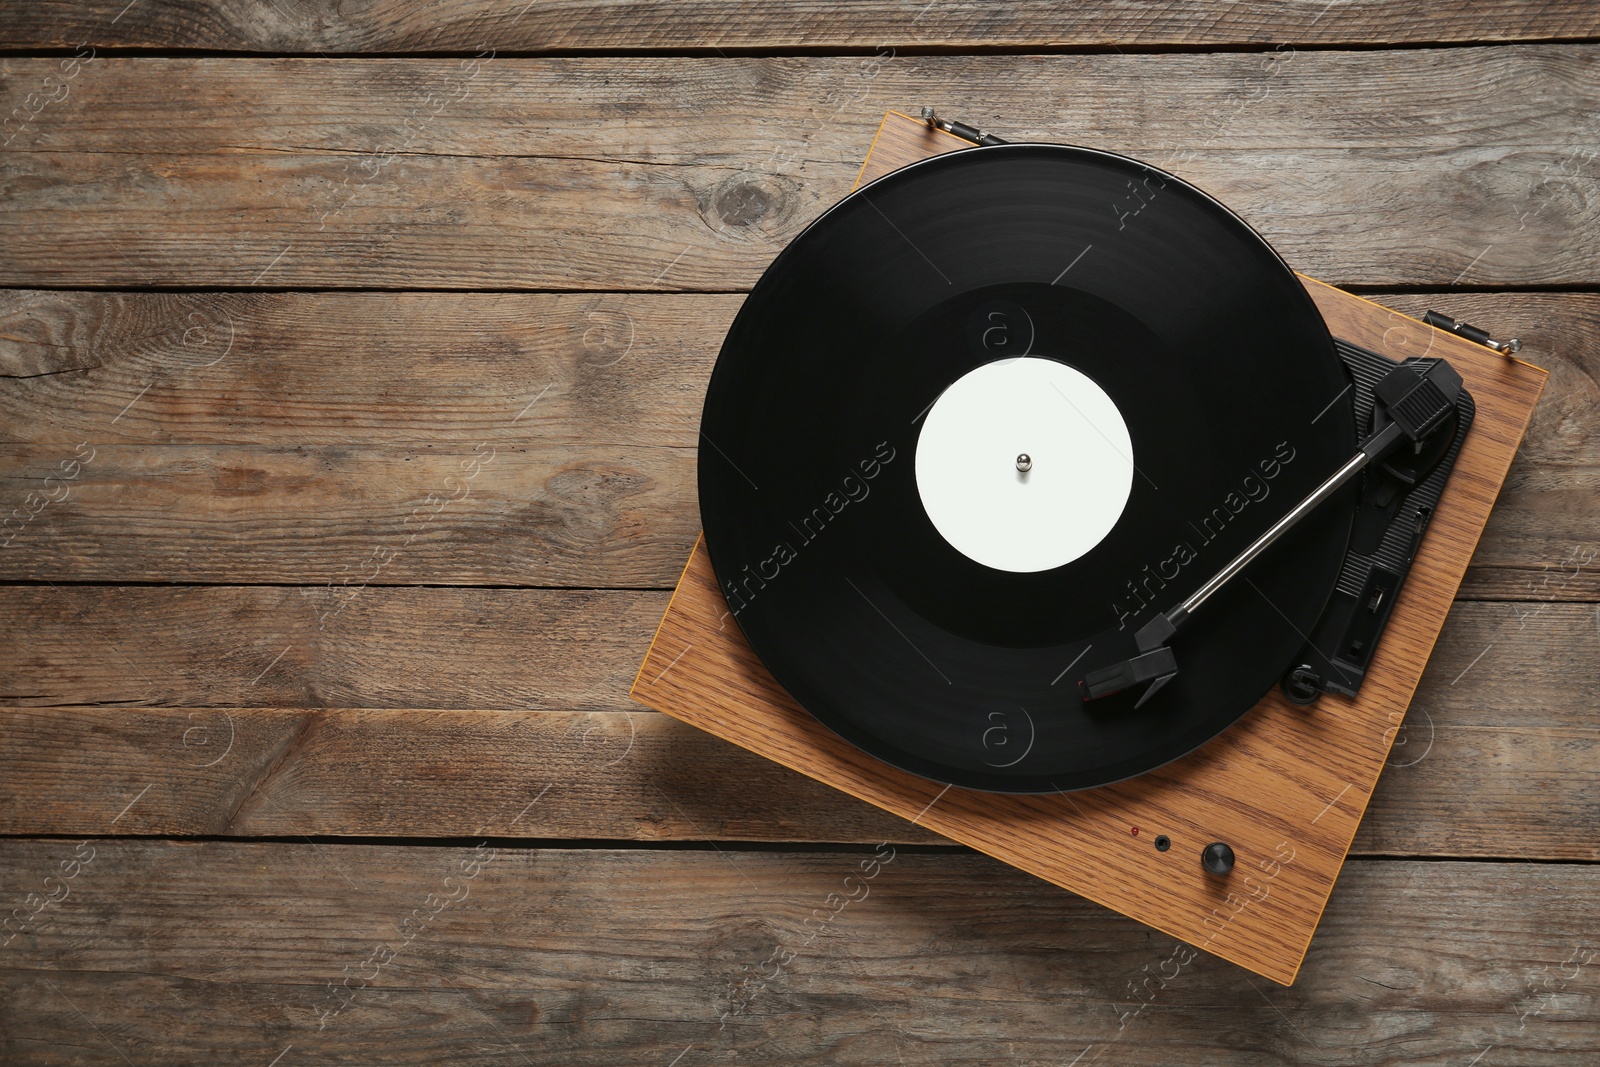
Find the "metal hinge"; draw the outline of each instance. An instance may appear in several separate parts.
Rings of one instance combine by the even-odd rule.
[[[920,110],[921,118],[930,126],[982,146],[1008,144],[1004,140],[991,134],[984,133],[976,128],[963,123],[944,119],[938,116],[933,107],[924,105]]]
[[[1422,318],[1427,324],[1480,344],[1502,354],[1509,355],[1520,351],[1521,345],[1520,340],[1515,338],[1504,341],[1497,341],[1486,331],[1463,321],[1433,310],[1427,310]]]

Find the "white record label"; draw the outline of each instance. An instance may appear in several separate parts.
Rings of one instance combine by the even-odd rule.
[[[915,455],[916,480],[922,504],[938,532],[960,553],[985,566],[1012,573],[1051,570],[1077,560],[1099,544],[1116,524],[1128,502],[1135,468],[1130,434],[1117,406],[1100,386],[1076,369],[1047,358],[1024,357],[994,361],[971,370],[946,389],[927,412]]]

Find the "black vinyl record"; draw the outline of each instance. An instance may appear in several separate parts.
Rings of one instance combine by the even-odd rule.
[[[1173,642],[1179,675],[1137,710],[1134,690],[1086,704],[1076,683],[1087,672],[1131,655],[1137,627],[1185,598],[1356,451],[1348,378],[1318,311],[1294,275],[1260,236],[1215,200],[1174,176],[1122,156],[1054,144],[977,147],[915,163],[860,189],[825,213],[780,254],[747,298],[725,341],[705,398],[697,474],[707,550],[732,616],[773,675],[812,715],[854,744],[891,764],[942,782],[991,791],[1040,792],[1089,788],[1146,772],[1193,750],[1233,724],[1269,690],[1311,631],[1337,579],[1355,506],[1348,492],[1323,505],[1199,610]],[[947,389],[979,368],[1020,357],[1066,366],[1093,383],[1119,413],[1131,451],[1126,502],[1094,545],[1061,566],[1003,570],[956,548],[930,517],[918,471],[918,445]]]

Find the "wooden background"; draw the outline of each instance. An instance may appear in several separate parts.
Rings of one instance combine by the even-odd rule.
[[[1579,0],[1232,3],[695,2],[679,4],[276,0],[0,2],[0,517],[0,1063],[998,1064],[1577,1064],[1600,1057],[1600,12]],[[852,182],[883,110],[929,104],[1009,138],[1073,141],[1131,153],[1191,177],[1257,225],[1298,269],[1414,313],[1432,306],[1522,340],[1551,380],[1296,986],[1282,990],[1133,923],[629,703],[626,692],[698,529],[693,481],[698,404],[723,331],[764,263]],[[866,898],[846,898],[845,875],[870,869]]]

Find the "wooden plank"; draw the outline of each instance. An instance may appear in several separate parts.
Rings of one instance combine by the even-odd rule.
[[[408,0],[379,0],[356,9],[327,0],[273,6],[222,0],[144,0],[129,11],[121,0],[45,1],[0,9],[0,37],[15,47],[69,47],[87,39],[101,46],[327,53],[476,50],[553,51],[909,47],[953,49],[1218,46],[1280,42],[1328,44],[1535,40],[1600,36],[1600,16],[1579,0],[1551,3],[1516,0],[1493,3],[1353,0],[1285,5],[1253,0],[1217,9],[1167,0],[1156,3],[1110,0],[1065,7],[1040,0],[1025,0],[998,8],[973,0],[925,5],[882,0],[848,3],[837,0],[690,0],[669,5],[643,0],[602,4],[576,4],[545,0],[514,6],[469,0],[439,10]]]
[[[620,713],[243,709],[79,708],[0,711],[0,833],[281,836],[468,837],[487,833],[549,839],[937,842],[942,839],[651,711]],[[79,784],[89,776],[106,787],[86,792]]]
[[[1593,148],[1600,48],[1592,44],[1531,44],[1441,49],[1067,56],[752,57],[384,58],[338,62],[299,58],[103,57],[81,60],[77,73],[7,146],[15,153],[118,153],[167,159],[250,153],[359,153],[382,148],[403,155],[465,155],[493,159],[721,166],[786,173],[809,162],[848,165],[853,181],[886,109],[913,110],[933,91],[940,110],[1014,140],[1062,140],[1135,154],[1153,164],[1186,162],[1188,149],[1277,150],[1452,150],[1467,142],[1509,148]],[[4,100],[15,106],[47,76],[64,76],[59,58],[4,57]],[[1546,193],[1572,195],[1596,169],[1592,160],[1575,160],[1583,172],[1559,171],[1555,157],[1531,176],[1569,185]],[[177,93],[207,101],[205,108],[174,108]],[[301,189],[293,207],[330,207]],[[351,187],[371,173],[351,165]],[[1448,102],[1453,118],[1439,122],[1439,108]],[[400,160],[379,158],[380,173]]]
[[[102,445],[78,452],[58,446],[0,447],[0,488],[21,506],[12,515],[6,577],[54,581],[66,571],[130,580],[269,581],[347,589],[373,583],[463,583],[488,580],[528,586],[652,586],[680,565],[698,532],[692,449],[590,444],[582,454],[567,446],[493,444],[484,447],[419,444],[405,448]],[[86,461],[75,480],[61,481],[77,455]]]
[[[402,446],[451,444],[467,449],[486,441],[504,448],[601,442],[648,447],[694,448],[705,387],[722,339],[744,297],[736,294],[194,293],[18,291],[0,291],[0,443],[71,446],[81,441],[137,445]],[[1528,319],[1547,311],[1600,316],[1600,298],[1562,296],[1547,304],[1515,296],[1507,306]],[[1552,321],[1551,334],[1587,358],[1600,348],[1587,331]]]
[[[471,834],[518,790],[552,785],[569,802],[530,812],[519,832],[541,837],[838,841],[930,839],[897,820],[650,712],[592,716],[631,709],[626,689],[666,601],[657,593],[586,594],[501,590],[371,589],[319,631],[318,610],[296,590],[265,588],[12,588],[0,590],[0,615],[28,621],[0,649],[5,702],[37,706],[0,719],[0,833]],[[1595,859],[1594,695],[1600,685],[1591,605],[1459,603],[1446,625],[1355,847],[1362,853]],[[375,708],[454,708],[458,713],[281,710],[355,704]],[[110,821],[149,784],[155,786],[116,823]]]
[[[1594,226],[1593,153],[1600,102],[1600,48],[1563,44],[1396,52],[1309,52],[1281,55],[1028,56],[795,59],[380,59],[347,65],[316,60],[102,59],[83,64],[59,101],[33,112],[61,60],[6,59],[2,113],[29,105],[0,173],[10,203],[0,228],[12,251],[0,268],[0,285],[514,288],[743,289],[812,217],[847,191],[882,110],[928,100],[1015,139],[1081,140],[1169,166],[1211,191],[1263,231],[1297,268],[1335,283],[1567,285],[1600,281],[1600,250],[1583,236]],[[173,96],[209,101],[206,108],[172,109]]]
[[[0,645],[1,704],[43,707],[109,704],[175,707],[340,707],[486,710],[637,711],[626,694],[669,600],[665,592],[370,587],[353,591],[342,611],[333,597],[302,586],[0,586],[0,617],[22,621]],[[1444,725],[1593,727],[1593,694],[1600,685],[1600,662],[1594,655],[1596,607],[1587,604],[1458,602],[1452,610],[1416,699]]]
[[[1353,862],[1295,989],[1265,989],[1248,974],[981,856],[878,850],[792,854],[698,851],[527,850],[93,840],[0,843],[0,889],[28,921],[5,949],[6,1059],[38,1064],[97,1063],[371,1063],[375,1046],[405,1062],[560,1064],[771,1062],[806,1064],[1034,1064],[1215,1065],[1309,1063],[1371,1067],[1468,1062],[1492,1046],[1503,1063],[1578,1064],[1600,1044],[1594,932],[1600,925],[1600,870],[1592,866],[1391,861]],[[66,896],[31,917],[31,901],[65,889]]]
[[[98,293],[23,291],[0,294],[0,543],[0,578],[18,580],[336,582],[356,575],[374,551],[405,547],[370,580],[376,583],[671,586],[698,529],[692,456],[706,380],[741,296],[697,294]],[[1600,296],[1564,293],[1375,294],[1413,314],[1432,306],[1525,342],[1524,356],[1551,369],[1552,378],[1462,587],[1466,597],[1540,601],[1600,599],[1600,551],[1590,519],[1600,505]],[[406,545],[429,493],[453,496],[465,484],[469,495],[432,514],[424,535]],[[493,456],[477,478],[461,481],[460,463]],[[86,443],[95,457],[72,479],[61,478],[81,452]],[[1396,339],[1420,329],[1395,316]]]
[[[835,843],[941,843],[944,838],[658,713],[99,707],[0,710],[0,835],[90,834],[466,838],[487,833],[533,839]],[[1592,771],[1600,759],[1600,728],[1513,723],[1501,726],[1459,724],[1460,714],[1425,695],[1415,704],[1350,852],[1354,855],[1600,861],[1600,800]]]
[[[632,708],[625,694],[668,598],[660,592],[570,592],[545,590],[341,587],[342,593],[311,587],[104,587],[0,586],[0,615],[27,625],[10,629],[0,647],[0,678],[5,678],[7,704],[131,704],[188,707],[349,707],[613,710]]]

